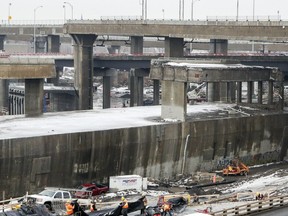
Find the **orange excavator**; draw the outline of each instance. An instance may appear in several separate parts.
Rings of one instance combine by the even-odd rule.
[[[233,175],[248,175],[249,171],[249,168],[243,163],[237,159],[233,159],[235,160],[232,160],[230,164],[225,168],[223,169],[222,173],[224,176]]]

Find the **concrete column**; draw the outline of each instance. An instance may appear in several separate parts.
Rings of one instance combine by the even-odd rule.
[[[160,103],[160,81],[158,80],[153,80],[153,104],[155,105],[159,105]]]
[[[162,81],[162,98],[161,115],[162,119],[174,119],[182,121],[185,121],[186,117],[187,109],[187,98],[186,94],[187,88],[187,83],[170,81]]]
[[[251,103],[250,104],[252,103],[253,89],[253,81],[248,81],[247,84],[247,103]]]
[[[120,52],[120,48],[122,48],[118,45],[110,45],[112,46],[108,47],[107,48],[109,52],[109,54],[119,54]]]
[[[228,100],[227,97],[227,83],[214,82],[212,83],[208,83],[208,102],[214,102],[218,101],[225,102]]]
[[[272,105],[273,101],[273,81],[268,81],[268,105]]]
[[[37,36],[36,39],[36,50],[35,48],[36,53],[46,53],[47,49],[46,45],[47,41],[47,37],[45,36]]]
[[[111,76],[103,76],[103,109],[110,108],[111,108],[111,99],[110,95],[111,87]]]
[[[242,101],[242,82],[237,82],[237,103],[241,103]]]
[[[4,48],[4,43],[6,35],[0,35],[0,51],[2,50],[6,50]]]
[[[228,51],[228,40],[224,39],[225,40],[221,39],[210,39],[210,48],[209,53],[212,54],[220,54],[227,55]]]
[[[145,74],[147,77],[147,73],[144,70],[140,69],[131,69],[130,72],[129,76],[130,82],[130,106],[132,107],[136,105],[139,106],[143,106],[143,94],[144,82],[144,78]]]
[[[0,78],[0,111],[4,106],[7,110],[9,106],[9,101],[8,97],[9,93],[9,80],[3,80],[5,79],[1,80]]]
[[[60,51],[60,44],[61,46],[60,40],[60,36],[58,35],[48,35],[47,40],[47,52],[50,53],[59,53]]]
[[[212,82],[208,82],[207,85],[207,92],[206,96],[207,94],[206,98],[207,96],[207,102],[214,102],[214,83]]]
[[[262,104],[263,102],[262,98],[263,94],[263,82],[262,81],[258,81],[258,104]]]
[[[184,48],[183,50],[184,43],[184,39],[182,38],[174,38],[166,37],[165,40],[165,57],[183,57],[184,53]]]
[[[131,36],[131,48],[130,53],[133,54],[143,54],[143,37],[139,36]]]
[[[236,86],[235,82],[228,82],[227,85],[227,102],[234,103],[236,100]]]
[[[75,79],[75,87],[78,93],[79,98],[78,99],[78,109],[80,110],[93,109],[93,45],[97,37],[97,36],[93,34],[87,35],[73,34],[72,37],[75,43],[74,56]]]
[[[37,116],[42,114],[43,112],[43,102],[44,92],[43,87],[44,83],[44,79],[25,79],[25,115],[28,116]]]

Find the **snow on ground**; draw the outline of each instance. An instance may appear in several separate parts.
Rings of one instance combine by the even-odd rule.
[[[224,196],[229,197],[238,194],[236,193],[251,191],[253,198],[252,200],[234,201],[223,200],[223,201],[217,203],[205,204],[197,204],[193,203],[192,205],[187,207],[183,213],[174,214],[179,216],[186,215],[199,211],[205,210],[207,208],[212,208],[213,212],[234,207],[239,206],[255,201],[254,197],[256,194],[256,192],[265,193],[270,193],[270,197],[275,196],[288,194],[288,172],[286,168],[288,164],[284,162],[284,167],[277,169],[278,164],[267,164],[259,165],[252,168],[266,169],[266,171],[257,173],[253,175],[245,177],[239,177],[239,181],[231,184],[217,186],[213,186],[213,188],[219,190],[221,193],[220,198]],[[121,193],[111,193],[104,195],[107,196],[112,197],[118,201],[122,195],[128,197],[128,201],[136,201],[141,195],[141,193],[134,192],[128,191],[124,191]],[[148,205],[152,206],[156,205],[159,195],[169,194],[164,190],[148,190],[147,193]],[[270,165],[277,167],[272,169],[269,168]],[[148,183],[154,186],[158,185],[151,182]],[[182,187],[186,187],[183,184]]]

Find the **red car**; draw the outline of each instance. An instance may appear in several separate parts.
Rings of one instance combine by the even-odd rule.
[[[93,183],[86,183],[88,184],[84,184],[78,187],[78,191],[76,191],[75,196],[75,197],[80,198],[90,198],[88,197],[99,195],[105,193],[109,190],[108,186],[102,185],[103,184]]]

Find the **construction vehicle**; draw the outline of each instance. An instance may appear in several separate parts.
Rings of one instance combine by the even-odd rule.
[[[235,159],[231,161],[227,167],[223,169],[222,173],[224,176],[233,175],[248,175],[249,171],[249,168],[243,163],[237,159]]]

